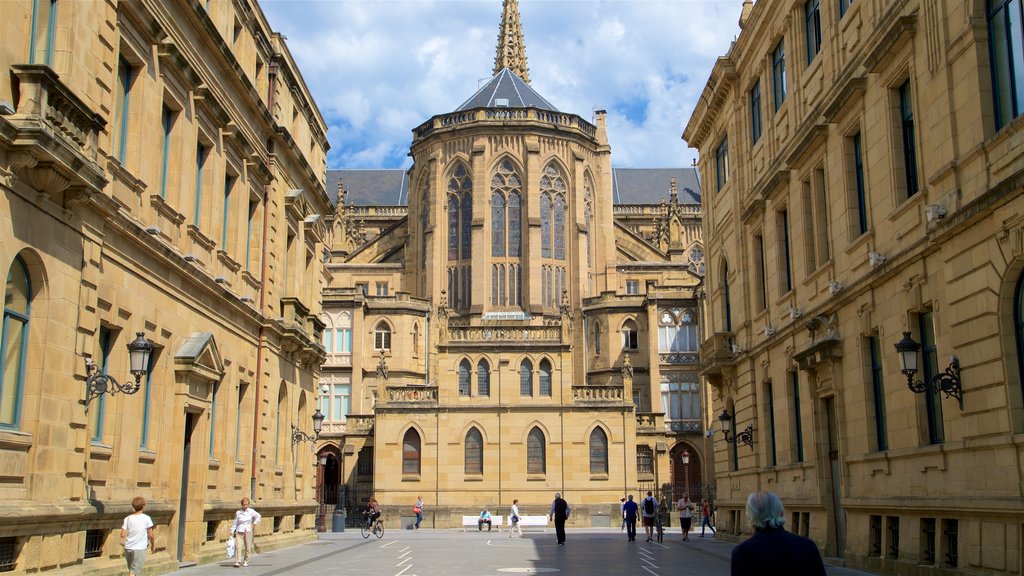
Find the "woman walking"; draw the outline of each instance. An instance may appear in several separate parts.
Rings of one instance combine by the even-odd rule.
[[[416,515],[415,529],[419,529],[422,521],[422,514],[424,503],[421,496],[417,496],[417,499],[413,509],[413,511]]]

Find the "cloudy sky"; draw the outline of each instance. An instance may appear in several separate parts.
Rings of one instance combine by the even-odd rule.
[[[329,127],[329,168],[405,168],[411,163],[407,155],[413,128],[435,115],[452,111],[491,77],[502,0],[261,0],[261,6],[272,27],[283,34]],[[741,0],[519,0],[532,87],[562,111],[575,113],[592,122],[594,109],[606,108],[614,165],[622,167],[660,167],[689,166],[695,155],[680,136],[716,58],[724,54],[737,33]]]

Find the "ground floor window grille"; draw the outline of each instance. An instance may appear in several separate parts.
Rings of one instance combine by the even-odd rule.
[[[13,571],[16,566],[16,559],[17,539],[14,537],[7,537],[5,538],[0,538],[0,572],[7,571]]]
[[[280,532],[283,517],[279,516],[275,516],[273,519],[273,532],[276,533]]]
[[[299,530],[301,529],[302,519],[303,516],[300,514],[298,514],[294,516],[294,530]]]
[[[882,517],[879,515],[871,515],[869,522],[869,555],[871,556],[880,557],[882,552]]]
[[[888,558],[893,559],[899,558],[899,534],[900,530],[899,523],[899,517],[888,516],[887,518],[888,534]]]
[[[217,521],[208,521],[206,528],[206,541],[208,542],[216,540],[216,534],[219,522]]]
[[[935,564],[935,544],[936,524],[935,519],[929,518],[921,518],[921,555],[923,563],[928,564]]]
[[[106,531],[102,530],[88,530],[86,534],[84,558],[92,558],[101,556],[105,537]]]
[[[958,520],[954,519],[946,519],[942,521],[943,535],[945,542],[945,562],[948,567],[958,567]]]

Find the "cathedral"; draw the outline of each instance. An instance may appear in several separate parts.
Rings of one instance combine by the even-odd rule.
[[[706,454],[709,406],[698,377],[703,263],[700,188],[695,169],[613,169],[604,109],[589,119],[559,110],[531,85],[517,0],[504,0],[492,78],[453,111],[435,115],[413,129],[409,170],[327,170],[327,188],[336,208],[328,227],[328,282],[321,301],[326,359],[321,368],[319,407],[325,418],[318,446],[321,515],[334,508],[359,510],[372,493],[382,505],[389,522],[412,523],[417,496],[425,500],[425,527],[452,527],[487,505],[499,514],[518,498],[525,514],[545,514],[555,492],[561,492],[573,508],[572,526],[617,526],[620,497],[652,489],[667,497],[713,495]]]

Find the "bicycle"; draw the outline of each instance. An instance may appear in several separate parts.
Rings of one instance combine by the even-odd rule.
[[[383,521],[379,518],[374,521],[369,521],[369,515],[364,513],[364,515],[367,519],[361,526],[361,532],[363,539],[368,538],[371,534],[375,535],[378,539],[382,538],[384,531]]]

